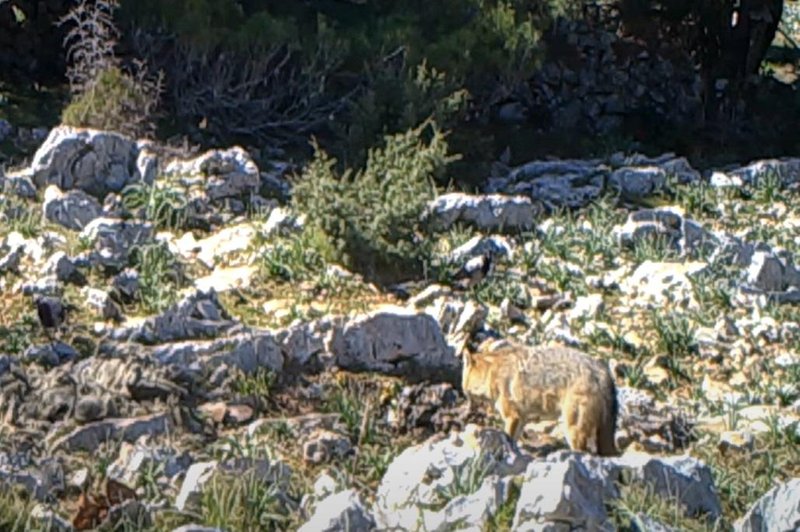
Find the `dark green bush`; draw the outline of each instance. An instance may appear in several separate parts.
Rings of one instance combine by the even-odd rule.
[[[383,281],[418,273],[429,254],[429,244],[420,237],[420,217],[428,202],[436,193],[434,180],[456,156],[449,155],[445,135],[432,120],[426,120],[420,125],[403,133],[387,136],[383,147],[369,149],[365,166],[356,172],[349,168],[340,176],[336,169],[336,160],[314,143],[315,154],[303,173],[295,182],[292,197],[295,208],[307,216],[307,223],[315,224],[330,238],[334,249],[341,254],[341,262],[369,277]]]
[[[205,115],[210,125],[227,111],[217,104],[197,101],[195,85],[210,94],[225,94],[225,106],[235,100],[218,81],[220,67],[202,69],[187,61],[186,57],[207,56],[212,59],[224,53],[224,64],[244,65],[233,70],[240,72],[278,46],[292,51],[289,63],[306,72],[319,68],[320,42],[336,63],[326,62],[320,76],[310,76],[330,102],[350,101],[350,106],[315,104],[311,124],[305,108],[295,102],[275,107],[276,118],[251,107],[232,118],[251,118],[251,123],[236,123],[235,132],[264,144],[263,124],[298,125],[298,138],[307,139],[309,122],[325,146],[345,165],[362,166],[368,148],[384,135],[405,131],[432,113],[439,125],[450,130],[461,115],[452,111],[464,109],[465,95],[470,93],[478,110],[523,86],[541,57],[540,37],[556,16],[583,5],[583,0],[401,0],[350,2],[323,0],[288,2],[276,0],[176,0],[168,3],[155,0],[123,0],[122,9],[126,21],[149,32],[159,28],[176,36],[177,54],[148,44],[149,52],[138,53],[166,72],[171,110],[188,106],[185,102],[199,103],[175,123],[196,125]],[[273,95],[288,84],[279,77],[263,93]],[[314,101],[320,96],[312,91],[299,102]],[[174,65],[158,63],[158,58],[174,58]],[[326,123],[333,126],[334,139],[327,137]],[[262,98],[266,107],[273,105],[274,98]],[[251,79],[246,86],[257,86],[259,80]],[[307,88],[302,82],[293,81],[290,85]],[[236,120],[227,117],[220,122],[224,125]],[[257,95],[248,94],[248,100],[258,101]],[[226,130],[217,132],[228,138]]]
[[[408,66],[401,57],[398,65],[381,65],[367,70],[368,84],[360,94],[349,103],[346,119],[332,125],[336,138],[334,150],[339,156],[341,163],[346,166],[363,166],[368,149],[378,143],[385,135],[413,128],[427,117],[432,117],[436,123],[446,127],[455,123],[466,108],[468,94],[442,72],[428,66],[425,61],[415,66]]]

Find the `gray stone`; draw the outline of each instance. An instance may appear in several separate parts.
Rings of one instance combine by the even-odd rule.
[[[777,184],[781,187],[792,185],[800,181],[800,158],[781,158],[777,159],[770,159],[755,161],[741,167],[726,171],[728,178],[733,180],[737,180],[743,183],[754,186],[759,186],[762,181],[769,177],[773,177],[777,179]]]
[[[256,481],[273,485],[280,489],[286,489],[292,473],[291,468],[281,461],[270,462],[268,460],[241,458],[222,462],[214,461],[202,462],[193,464],[187,471],[175,502],[175,507],[180,511],[184,511],[198,502],[205,485],[217,474],[224,474],[228,476],[241,477],[252,474]]]
[[[55,275],[58,281],[79,286],[84,286],[87,281],[85,276],[77,267],[74,261],[67,256],[64,251],[59,251],[51,255],[47,262],[44,271],[45,275]]]
[[[352,445],[348,436],[332,431],[324,429],[318,429],[308,436],[303,444],[303,458],[306,463],[313,464],[320,464],[336,460],[340,460],[350,454],[352,450]]]
[[[482,255],[491,254],[497,257],[513,258],[514,245],[510,240],[503,236],[498,235],[484,236],[479,235],[474,237],[462,245],[455,249],[450,254],[450,259],[455,262],[459,262]]]
[[[188,505],[197,502],[202,492],[203,487],[210,479],[216,471],[218,464],[217,460],[192,464],[188,469],[183,480],[180,491],[175,502],[175,506],[179,511],[183,511]]]
[[[301,532],[320,532],[360,531],[368,532],[376,529],[375,520],[368,510],[362,496],[352,489],[348,489],[328,496],[318,502],[314,512],[310,519],[297,530]]]
[[[172,447],[166,446],[152,446],[139,442],[132,444],[123,444],[116,460],[108,466],[107,476],[121,481],[127,484],[134,485],[140,472],[148,468],[158,466],[163,477],[172,480],[187,471],[192,464],[191,455],[187,452],[181,452]]]
[[[65,488],[64,471],[59,461],[52,459],[45,459],[33,464],[29,456],[11,455],[0,451],[0,490],[5,486],[16,486],[22,488],[33,498],[38,501],[46,501],[54,497]]]
[[[44,142],[35,153],[30,169],[33,175],[33,183],[41,189],[49,185],[55,185],[62,190],[80,189],[96,198],[100,199],[110,192],[119,192],[129,183],[143,180],[148,182],[152,182],[153,174],[141,174],[142,169],[137,164],[140,147],[134,140],[114,132],[77,128],[66,126],[58,126],[52,129]]]
[[[800,530],[800,478],[793,478],[774,487],[761,497],[748,511],[743,517],[734,523],[734,531],[739,532],[785,532]]]
[[[14,273],[19,273],[21,261],[25,254],[25,250],[24,246],[20,245],[4,254],[0,259],[0,273],[5,273],[9,272]]]
[[[428,512],[423,515],[423,530],[430,531],[443,532],[459,530],[463,531],[474,530],[485,530],[490,520],[509,499],[510,493],[511,477],[502,478],[497,475],[488,475],[481,483],[479,488],[473,493],[466,495],[458,495],[448,501],[444,508],[435,512]]]
[[[70,522],[60,516],[54,511],[42,504],[37,504],[31,511],[29,524],[31,524],[38,530],[45,530],[49,532],[72,532],[74,529]]]
[[[92,250],[89,255],[89,260],[94,264],[117,270],[121,270],[128,266],[129,257],[131,252],[135,247],[152,242],[153,234],[153,225],[147,222],[140,222],[109,218],[96,218],[85,227],[79,236],[90,244]]]
[[[44,217],[49,221],[75,231],[80,231],[92,221],[102,215],[102,207],[97,199],[80,190],[75,190],[64,192],[54,185],[49,185],[45,191],[43,207]]]
[[[164,174],[169,177],[177,177],[182,185],[190,187],[199,182],[208,198],[212,201],[217,201],[226,198],[237,198],[250,195],[258,191],[260,184],[260,173],[255,163],[247,152],[240,147],[236,146],[225,150],[210,150],[196,158],[189,160],[173,160],[166,165]]]
[[[91,423],[77,428],[52,442],[51,447],[53,452],[61,450],[71,452],[82,450],[90,452],[94,452],[103,442],[123,440],[129,442],[135,442],[140,436],[147,435],[153,437],[171,432],[173,424],[169,414],[155,414],[135,418],[117,419],[107,419]]]
[[[94,310],[103,320],[122,321],[124,318],[121,309],[117,303],[111,298],[109,293],[106,291],[86,286],[81,290],[81,294],[86,300],[86,306]]]
[[[68,362],[75,360],[79,357],[79,353],[69,345],[62,342],[56,342],[39,346],[30,345],[25,351],[24,358],[38,363],[46,367],[55,367]]]
[[[445,231],[457,224],[465,224],[484,232],[514,232],[522,230],[530,230],[535,226],[537,217],[541,214],[542,209],[533,203],[530,198],[519,196],[511,196],[498,194],[480,195],[472,195],[461,193],[447,193],[439,196],[429,204],[424,215],[424,219],[433,231]]]
[[[36,199],[36,188],[33,184],[28,174],[24,172],[15,173],[4,176],[0,172],[0,187],[4,193],[11,194],[23,199],[32,200]]]
[[[182,342],[172,341],[154,348],[151,353],[152,359],[163,365],[193,368],[203,372],[220,367],[235,368],[246,374],[251,374],[262,367],[279,373],[284,367],[284,357],[282,347],[273,333],[268,331],[229,334],[217,340],[207,341],[194,340]],[[217,325],[211,324],[207,331],[219,330]],[[170,336],[161,334],[161,338]]]
[[[139,281],[139,274],[135,269],[127,268],[112,278],[112,288],[111,295],[122,303],[131,303],[136,300],[139,295],[140,284]]]
[[[294,213],[288,209],[283,207],[277,207],[271,210],[265,223],[263,230],[266,235],[283,235],[300,232],[305,224],[305,216]]]
[[[160,315],[146,319],[143,323],[131,328],[118,328],[110,334],[116,340],[128,340],[151,345],[188,340],[203,340],[217,337],[228,331],[237,325],[221,304],[215,292],[199,290],[188,294]]]
[[[400,307],[391,308],[387,307],[347,322],[340,334],[335,335],[331,347],[337,366],[345,370],[379,372],[389,375],[402,376],[412,381],[441,379],[447,381],[454,381],[460,378],[461,362],[447,342],[439,324],[431,315]]]
[[[677,500],[687,515],[694,517],[705,514],[713,520],[721,515],[721,504],[713,480],[711,469],[701,461],[687,455],[677,456],[657,457],[642,453],[628,453],[614,460],[616,464],[631,472],[634,479],[643,483],[658,496]]]
[[[456,475],[479,474],[486,478],[495,475],[500,478],[522,473],[531,459],[522,453],[504,433],[491,429],[480,429],[474,425],[468,425],[462,433],[452,433],[445,437],[435,436],[423,443],[406,449],[392,461],[379,485],[373,509],[377,525],[381,529],[422,530],[424,523],[439,519],[440,526],[447,514],[430,509],[430,505],[441,503],[442,494],[456,482]],[[480,497],[488,503],[484,508],[493,506],[491,497],[491,493],[498,485],[491,481],[488,487],[483,487],[487,492]],[[461,501],[452,507],[451,512],[459,508],[468,511]]]
[[[612,172],[609,178],[608,185],[614,191],[624,200],[637,201],[641,200],[661,191],[664,187],[666,183],[667,175],[663,169],[655,166],[646,166],[642,167],[626,167],[620,168]]]
[[[447,296],[443,296],[435,299],[428,304],[424,306],[424,312],[434,318],[439,325],[447,343],[452,348],[454,353],[460,353],[475,333],[482,329],[489,314],[489,309],[484,305],[470,298],[458,299]],[[425,298],[421,297],[412,299],[409,303],[409,308],[418,308],[425,302]],[[424,297],[424,292],[419,295]]]
[[[639,241],[649,239],[662,239],[678,254],[683,255],[696,250],[711,253],[720,247],[721,239],[716,235],[706,230],[694,221],[684,218],[682,210],[677,207],[662,207],[655,209],[643,209],[631,213],[624,225],[616,226],[613,231],[622,246],[632,247]]]
[[[745,280],[749,288],[752,288],[766,292],[780,292],[785,291],[791,287],[800,287],[800,272],[795,268],[793,260],[790,254],[784,252],[766,251],[754,251],[750,258],[750,262],[747,268]]]
[[[602,530],[612,530],[606,513],[604,502],[619,497],[615,482],[619,475],[619,468],[611,461],[579,453],[561,452],[533,462],[528,465],[516,510],[512,530],[519,531],[547,529],[546,526],[561,526],[568,525],[569,529]]]

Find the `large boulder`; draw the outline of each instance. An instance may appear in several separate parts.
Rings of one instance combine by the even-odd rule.
[[[734,524],[734,531],[739,532],[762,532],[800,530],[800,478],[795,478],[778,485],[771,489],[758,500],[743,517]]]
[[[522,230],[529,230],[535,227],[536,219],[541,212],[541,208],[535,204],[528,198],[521,196],[511,196],[499,194],[479,195],[473,195],[462,193],[448,193],[440,196],[430,202],[424,215],[425,220],[434,231],[445,231],[457,224],[466,224],[484,232],[516,232]]]
[[[388,306],[350,321],[333,340],[332,349],[336,365],[345,370],[374,372],[404,377],[412,382],[426,380],[441,380],[455,382],[460,380],[461,362],[454,350],[448,343],[439,324],[432,315],[401,307]]]
[[[523,472],[530,460],[500,431],[468,425],[462,433],[451,433],[448,437],[434,436],[425,443],[405,449],[389,466],[378,488],[374,508],[375,518],[379,529],[408,530],[453,530],[458,526],[479,530],[509,497],[508,479]],[[470,493],[462,493],[467,477],[483,479]]]
[[[31,176],[35,185],[41,189],[49,185],[55,185],[63,191],[79,189],[99,199],[104,198],[108,193],[121,191],[127,184],[138,181],[152,182],[156,173],[156,165],[152,156],[145,149],[146,143],[137,141],[115,132],[78,128],[62,125],[52,129],[44,142],[36,152],[30,167]]]

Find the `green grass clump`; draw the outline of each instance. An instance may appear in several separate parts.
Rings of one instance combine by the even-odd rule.
[[[611,521],[618,531],[648,530],[639,516],[645,516],[664,525],[691,532],[706,532],[726,530],[720,522],[714,522],[703,517],[687,517],[677,499],[665,498],[654,493],[645,485],[638,483],[632,483],[628,485],[621,486],[620,497],[609,504]]]
[[[34,204],[23,200],[11,197],[0,197],[0,222],[8,232],[17,231],[26,238],[33,238],[38,236],[42,233],[43,223],[43,219],[41,208]]]
[[[181,285],[180,264],[164,243],[160,243],[140,245],[131,250],[131,264],[138,271],[140,287],[139,299],[142,309],[148,313],[159,313],[177,301],[178,295],[178,290]]]
[[[265,246],[259,264],[261,272],[265,277],[279,280],[285,282],[295,282],[316,279],[320,279],[333,253],[326,235],[313,225],[304,227],[301,233],[281,237]]]
[[[31,512],[35,504],[33,500],[26,494],[24,489],[4,485],[0,485],[0,530],[11,532],[25,532],[33,529],[30,517]]]
[[[156,84],[140,76],[129,75],[116,66],[111,66],[99,72],[96,79],[86,87],[84,91],[74,95],[70,103],[64,108],[61,118],[63,124],[78,127],[86,127],[114,131],[134,137],[142,136],[152,131],[153,127],[152,116],[157,103],[160,89],[160,78]]]
[[[148,184],[140,182],[128,185],[122,192],[122,204],[126,210],[134,212],[141,210],[145,220],[152,222],[157,229],[166,230],[175,230],[185,227],[187,216],[186,212],[187,201],[184,193],[168,186],[160,186],[156,184]]]
[[[703,460],[712,470],[715,486],[719,494],[722,505],[723,515],[727,521],[732,522],[744,515],[752,506],[759,499],[779,482],[783,482],[800,475],[800,446],[798,441],[797,426],[791,424],[781,429],[774,423],[768,433],[757,436],[755,446],[752,452],[741,452],[721,453],[714,443],[718,440],[712,435],[708,444],[695,448],[691,453]]]
[[[687,357],[697,352],[697,343],[695,337],[696,328],[686,315],[676,312],[665,313],[654,311],[651,315],[652,322],[657,338],[657,348],[659,353],[663,353],[671,357]]]
[[[296,504],[285,492],[282,483],[269,482],[259,478],[252,472],[240,477],[236,477],[219,474],[215,475],[203,491],[200,514],[204,523],[209,526],[215,526],[231,531],[274,530],[286,530],[291,518],[290,514],[296,508]]]

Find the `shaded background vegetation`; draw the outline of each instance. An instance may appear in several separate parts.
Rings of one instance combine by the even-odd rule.
[[[117,98],[127,93],[133,101],[146,95],[132,93],[161,72],[163,77],[158,108],[147,109],[158,129],[142,127],[140,131],[164,138],[181,135],[204,146],[238,143],[257,148],[260,155],[306,158],[312,154],[308,141],[313,134],[343,167],[364,165],[368,150],[386,134],[403,132],[432,116],[441,128],[452,131],[449,143],[463,158],[450,164],[459,183],[478,187],[499,155],[510,145],[512,163],[543,156],[589,156],[626,148],[652,152],[675,150],[691,156],[696,164],[796,152],[792,127],[799,114],[794,85],[761,75],[769,65],[795,66],[791,41],[778,62],[764,63],[784,8],[784,0],[629,0],[607,1],[565,0],[308,0],[300,3],[275,0],[122,0],[112,19],[119,31],[114,49],[117,58],[102,75],[102,84]],[[655,120],[646,108],[618,129],[600,138],[581,129],[562,128],[530,104],[532,76],[543,64],[569,61],[558,54],[565,44],[554,38],[554,22],[566,19],[601,25],[656,55],[685,55],[702,76],[704,104],[692,122]],[[44,87],[63,86],[67,63],[62,46],[69,24],[55,25],[75,4],[96,5],[98,0],[12,1],[0,4],[0,68],[6,93],[25,94],[32,82]],[[91,112],[93,104],[84,100],[66,114],[66,121],[113,128],[113,122],[86,117],[119,112],[119,106]],[[523,110],[500,121],[508,105],[517,105]],[[138,83],[131,84],[114,69],[122,68]]]

